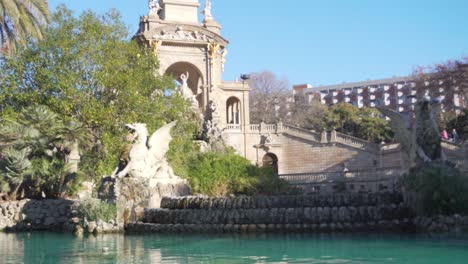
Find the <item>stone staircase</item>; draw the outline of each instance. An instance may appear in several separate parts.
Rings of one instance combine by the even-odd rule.
[[[401,231],[411,227],[411,214],[409,209],[405,206],[401,195],[394,193],[380,193],[378,194],[338,194],[330,195],[251,197],[221,198],[191,197],[169,198],[163,198],[160,209],[146,209],[142,221],[126,225],[126,230],[131,233],[244,233],[267,232],[335,232],[358,231]]]

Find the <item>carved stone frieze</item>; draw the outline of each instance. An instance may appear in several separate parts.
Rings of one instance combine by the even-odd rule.
[[[171,26],[166,26],[154,28],[150,28],[149,31],[145,32],[144,35],[146,39],[158,40],[169,41],[186,42],[203,43],[215,43],[221,46],[226,46],[228,42],[220,36],[204,28],[199,26],[185,25],[180,25],[176,26],[170,25]]]

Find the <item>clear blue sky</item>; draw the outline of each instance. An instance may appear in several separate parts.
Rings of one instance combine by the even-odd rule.
[[[224,76],[224,80],[233,80],[242,73],[270,70],[279,76],[289,79],[290,84],[309,83],[315,86],[407,75],[411,74],[415,66],[425,66],[468,55],[468,0],[297,0],[293,1],[265,0],[212,0],[214,18],[223,25],[222,33],[230,42],[228,59]],[[61,2],[78,13],[89,8],[101,14],[112,7],[119,10],[132,32],[136,31],[140,15],[147,14],[147,0],[49,0],[52,11]]]

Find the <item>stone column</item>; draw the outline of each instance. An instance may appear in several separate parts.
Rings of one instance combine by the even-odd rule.
[[[327,131],[322,131],[321,134],[321,143],[324,144],[328,143],[328,135]]]
[[[337,141],[337,134],[336,130],[333,129],[331,132],[330,144],[331,143],[336,143]]]

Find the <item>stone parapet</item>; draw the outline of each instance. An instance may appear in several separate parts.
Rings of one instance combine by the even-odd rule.
[[[235,234],[242,233],[272,233],[285,232],[289,233],[296,232],[304,233],[323,232],[399,232],[413,229],[411,220],[405,219],[403,220],[362,222],[350,223],[333,223],[311,224],[227,224],[158,224],[144,223],[140,222],[127,225],[126,232],[131,233],[181,233],[185,234],[192,233],[231,233]]]
[[[381,193],[371,193],[367,194],[353,193],[322,195],[308,195],[286,196],[258,196],[254,197],[248,196],[242,196],[230,198],[196,197],[197,196],[177,197],[164,197],[161,201],[161,208],[170,209],[244,209],[267,208],[295,208],[318,207],[372,206],[379,205],[400,204],[403,200],[402,194],[390,192],[383,192]]]
[[[402,205],[390,205],[351,207],[317,207],[295,208],[245,209],[204,209],[200,210],[190,209],[177,210],[161,209],[151,209],[145,210],[145,215],[143,222],[147,223],[162,224],[200,224],[223,225],[229,224],[236,225],[248,225],[252,224],[256,225],[265,224],[285,225],[292,224],[331,224],[360,223],[401,220],[410,218],[411,216],[409,209]]]

